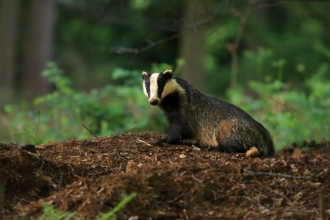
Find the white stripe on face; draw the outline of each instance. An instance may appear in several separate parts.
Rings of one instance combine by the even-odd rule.
[[[180,88],[181,88],[175,80],[176,79],[171,79],[173,80],[170,80],[166,83],[162,93],[161,96],[162,99],[168,95],[176,91]]]
[[[156,99],[160,100],[160,98],[158,96],[158,85],[157,81],[159,74],[160,73],[155,73],[151,75],[150,80],[150,94],[149,101],[152,100]]]
[[[143,90],[144,94],[148,97],[148,94],[146,88],[145,81],[143,81],[142,86],[143,86]]]

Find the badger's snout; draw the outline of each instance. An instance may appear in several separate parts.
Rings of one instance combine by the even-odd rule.
[[[158,99],[150,99],[149,102],[151,105],[158,105],[159,101]]]

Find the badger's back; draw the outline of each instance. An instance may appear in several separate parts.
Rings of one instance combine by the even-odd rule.
[[[204,95],[186,81],[180,78],[171,78],[173,81],[170,87],[170,92],[165,92],[166,95],[161,96],[159,107],[164,111],[170,126],[168,134],[168,143],[173,139],[189,137],[197,139],[202,146],[217,147],[222,151],[227,152],[240,152],[244,153],[253,147],[257,148],[259,152],[259,156],[272,156],[274,153],[274,148],[272,140],[268,131],[260,123],[256,121],[247,113],[238,107],[227,102]]]
[[[258,149],[261,155],[274,155],[274,150],[273,143],[269,133],[263,126],[244,111],[238,107],[229,103],[203,94],[189,84],[184,80],[177,78],[175,79],[186,92],[186,102],[181,103],[181,111],[183,112],[177,120],[181,119],[189,125],[188,127],[193,136],[199,140],[200,144],[207,146],[216,146],[220,148],[220,150],[227,152],[245,152],[254,146]]]

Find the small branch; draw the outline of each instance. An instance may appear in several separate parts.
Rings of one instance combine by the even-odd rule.
[[[324,197],[323,193],[324,189],[322,186],[322,188],[319,195],[319,203],[320,219],[322,220],[326,220],[327,218],[326,219],[325,203]]]
[[[207,16],[204,20],[198,21],[190,25],[185,26],[181,31],[173,35],[166,38],[164,38],[154,42],[149,42],[149,45],[146,46],[141,48],[130,48],[124,47],[118,46],[120,47],[114,47],[110,48],[110,52],[121,54],[122,53],[129,53],[138,54],[146,51],[153,47],[158,45],[178,38],[186,33],[191,31],[195,32],[200,28],[205,26],[206,25],[215,21],[215,18],[218,18],[220,14],[222,18],[230,15],[239,13],[241,11],[246,10],[251,11],[251,8],[257,7],[260,3],[259,1],[257,4],[251,5],[247,5],[242,9],[238,10],[234,9],[229,11],[230,12],[224,12],[222,11],[226,8],[224,7],[230,3],[230,0],[226,0],[216,8],[212,14]],[[235,42],[239,41],[242,33],[244,29],[244,24],[243,26],[238,32]],[[245,24],[246,23],[246,19],[245,18],[240,21]]]
[[[198,182],[200,183],[204,182],[203,181],[197,178],[193,175],[191,176],[192,178],[193,179]]]
[[[138,139],[136,140],[147,145],[151,147],[152,145],[142,140]]]
[[[231,73],[230,84],[230,88],[234,91],[236,87],[237,78],[238,64],[238,57],[237,53],[245,27],[247,20],[247,18],[250,14],[251,13],[251,9],[249,8],[240,18],[240,22],[239,27],[236,34],[234,42],[227,45],[227,49],[230,53],[232,58]]]
[[[182,193],[175,198],[171,200],[167,201],[166,202],[166,203],[171,204],[175,203],[181,199],[182,198],[183,198],[186,192],[184,192]]]
[[[293,209],[288,209],[284,211],[289,212],[298,212],[311,213],[315,213],[315,211],[313,210],[302,209],[296,208],[297,209],[291,208]]]
[[[261,205],[261,204],[257,202],[253,199],[249,197],[245,196],[243,196],[243,198],[249,201],[255,205],[262,208],[266,208],[265,207]]]
[[[56,204],[58,208],[60,204],[60,200],[62,199],[61,184],[62,184],[63,173],[61,173],[60,178],[60,180],[58,186],[58,195],[56,203]]]
[[[292,179],[308,179],[311,177],[305,176],[295,176],[284,174],[276,173],[260,172],[255,172],[257,173],[253,173],[243,174],[244,177],[253,176],[265,176],[280,177]]]
[[[187,213],[186,209],[183,209],[184,216],[186,220],[189,220],[190,219]]]
[[[65,198],[73,192],[73,189],[71,189],[62,197]]]
[[[89,129],[84,125],[82,124],[83,127],[87,130],[95,137],[98,139],[100,138],[97,136]]]
[[[268,95],[257,92],[260,95],[270,99],[276,103],[281,105],[286,108],[286,109],[290,111],[290,113],[294,115],[297,118],[311,130],[320,140],[324,140],[324,139],[310,124],[300,115],[294,110],[292,108],[281,102]]]

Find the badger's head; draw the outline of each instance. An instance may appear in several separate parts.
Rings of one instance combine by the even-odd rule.
[[[142,72],[143,84],[143,89],[144,93],[148,98],[150,104],[153,105],[159,105],[164,98],[170,94],[171,94],[182,89],[178,83],[173,79],[172,72],[171,70],[167,70],[162,73],[152,73]]]

